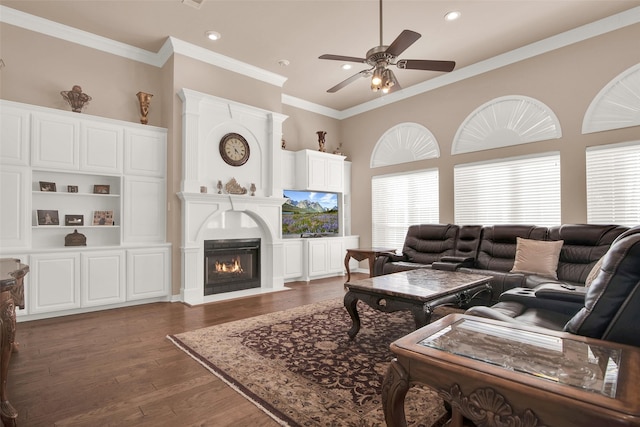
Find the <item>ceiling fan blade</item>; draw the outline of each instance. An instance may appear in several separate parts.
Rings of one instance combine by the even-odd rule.
[[[361,77],[365,77],[368,74],[369,70],[364,70],[350,77],[331,88],[327,90],[328,93],[332,93],[336,92],[349,84],[353,82]]]
[[[455,67],[456,63],[453,61],[424,60],[423,60],[399,60],[396,64],[397,67],[401,69],[409,69],[422,70],[437,71],[448,72],[452,71]]]
[[[410,30],[405,29],[392,43],[386,50],[386,53],[397,57],[422,36],[418,33]]]
[[[335,55],[329,54],[324,54],[319,57],[319,59],[335,60],[342,61],[351,62],[366,63],[366,59],[348,56]]]

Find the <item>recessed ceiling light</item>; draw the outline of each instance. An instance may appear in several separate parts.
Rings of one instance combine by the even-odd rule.
[[[221,38],[221,34],[215,31],[208,31],[205,33],[208,39],[215,41],[220,39]]]
[[[461,13],[458,11],[449,11],[444,17],[446,21],[453,21],[457,19],[461,16]]]
[[[352,68],[352,65],[350,64],[345,64],[340,67],[344,70],[348,70]]]

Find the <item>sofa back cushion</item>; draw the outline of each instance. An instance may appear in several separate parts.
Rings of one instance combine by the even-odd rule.
[[[565,331],[584,336],[633,345],[640,346],[640,324],[638,317],[640,306],[640,227],[636,227],[623,233],[614,242],[605,255],[599,272],[589,288],[585,297],[585,305],[565,326]]]
[[[458,234],[459,226],[451,224],[423,224],[409,226],[402,251],[407,261],[425,264],[430,264],[441,259],[444,256],[453,256],[455,251],[455,247]]]
[[[483,227],[478,255],[476,259],[476,267],[481,269],[508,272],[513,268],[515,257],[518,237],[528,239],[545,240],[547,236],[547,228],[531,225],[495,225]]]
[[[589,274],[599,259],[607,252],[614,240],[629,228],[624,226],[588,224],[566,224],[549,228],[548,239],[556,241],[564,241],[560,254],[557,270],[558,280],[575,283],[585,283]]]
[[[455,257],[464,257],[477,258],[482,229],[482,225],[464,225],[460,227],[456,244],[455,253]]]

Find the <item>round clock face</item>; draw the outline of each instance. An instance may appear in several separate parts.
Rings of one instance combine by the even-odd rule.
[[[228,164],[234,166],[240,166],[248,161],[250,154],[249,146],[244,137],[236,133],[229,133],[222,138],[220,142],[220,153],[224,161]]]

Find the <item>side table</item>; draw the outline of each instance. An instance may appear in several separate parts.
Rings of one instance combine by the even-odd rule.
[[[435,390],[451,408],[450,427],[462,427],[470,424],[491,427],[511,425],[579,427],[590,426],[640,426],[640,348],[534,327],[523,326],[460,314],[451,314],[392,343],[391,349],[397,357],[390,364],[382,385],[382,397],[386,423],[388,427],[406,426],[404,411],[404,398],[412,383],[424,384]]]
[[[347,275],[347,279],[346,283],[350,282],[350,271],[349,262],[351,258],[352,258],[358,261],[362,261],[368,258],[369,266],[369,277],[372,277],[373,274],[374,264],[376,257],[382,254],[389,253],[394,253],[396,249],[390,248],[378,248],[375,247],[371,248],[367,248],[347,249],[345,258],[344,262]]]
[[[16,323],[15,306],[24,307],[24,288],[23,279],[29,270],[29,266],[21,263],[19,259],[3,258],[0,262],[0,383],[0,418],[5,426],[15,426],[18,413],[8,400],[7,383],[9,364],[15,341]]]

